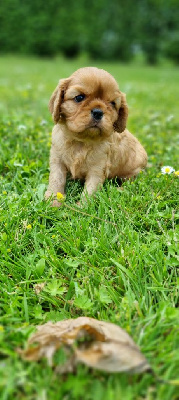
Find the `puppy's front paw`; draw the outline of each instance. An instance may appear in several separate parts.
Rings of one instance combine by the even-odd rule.
[[[62,193],[58,192],[56,193],[58,194],[54,195],[55,194],[48,190],[45,193],[45,200],[49,200],[47,199],[51,198],[51,207],[60,207],[65,199],[65,197]]]
[[[45,192],[44,199],[47,200],[54,194],[50,191],[48,190]]]
[[[51,203],[51,207],[59,207],[63,204],[61,203],[57,200],[53,200]]]

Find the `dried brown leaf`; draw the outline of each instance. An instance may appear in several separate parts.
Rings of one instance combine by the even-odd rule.
[[[119,372],[123,371],[138,372],[142,372],[151,369],[146,359],[132,339],[125,331],[118,326],[111,323],[96,320],[92,318],[84,317],[78,317],[80,318],[60,321],[54,324],[50,322],[37,327],[37,332],[29,339],[29,344],[39,343],[38,346],[20,352],[22,357],[28,360],[37,360],[42,357],[46,357],[51,365],[54,352],[59,349],[62,345],[66,348],[73,348],[73,366],[70,367],[70,359],[67,363],[69,371],[76,363],[81,362],[91,367],[110,372]],[[65,368],[62,366],[61,371],[65,372]]]

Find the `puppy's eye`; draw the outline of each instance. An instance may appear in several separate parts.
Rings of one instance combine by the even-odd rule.
[[[80,95],[75,96],[74,100],[78,103],[83,101],[85,97],[85,95],[84,94],[80,94]]]
[[[111,104],[115,109],[116,105],[115,101],[112,101]]]

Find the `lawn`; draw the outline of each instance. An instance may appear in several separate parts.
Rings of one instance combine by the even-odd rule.
[[[177,148],[179,121],[177,102],[179,97],[179,88],[176,83],[179,79],[179,71],[167,63],[154,68],[136,64],[126,65],[114,63],[90,63],[108,70],[114,75],[122,91],[126,93],[129,106],[128,128],[140,139],[149,156],[148,168],[133,181],[125,182],[121,187],[117,181],[106,181],[102,190],[80,208],[76,205],[83,188],[79,181],[68,180],[66,201],[60,209],[54,209],[42,199],[48,182],[49,167],[48,163],[53,122],[48,109],[48,100],[59,79],[67,76],[81,66],[89,65],[88,61],[82,58],[74,61],[66,61],[61,58],[50,60],[5,56],[0,58],[0,255],[0,388],[2,400],[81,400],[157,400],[177,400],[177,387],[173,384],[162,383],[149,374],[138,375],[108,374],[79,365],[75,375],[60,376],[43,360],[38,363],[22,361],[15,349],[24,348],[28,338],[37,324],[82,316],[88,316],[118,324],[130,334],[150,363],[157,376],[166,380],[177,380],[179,373],[179,359],[177,351],[177,323],[179,319],[177,284],[177,240],[179,232],[177,202],[179,179],[175,174],[161,175],[161,166],[168,165],[179,171]],[[38,283],[46,283],[40,294],[36,288]]]

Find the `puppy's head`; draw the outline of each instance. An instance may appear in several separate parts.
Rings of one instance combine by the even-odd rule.
[[[110,136],[114,130],[119,132],[123,132],[126,126],[128,111],[125,96],[122,92],[120,92],[116,81],[107,71],[93,67],[85,67],[87,68],[82,68],[73,73],[69,78],[60,80],[58,85],[51,97],[49,104],[49,108],[53,116],[54,122],[56,123],[60,122],[65,125],[68,130],[73,137],[79,140],[91,139]]]

